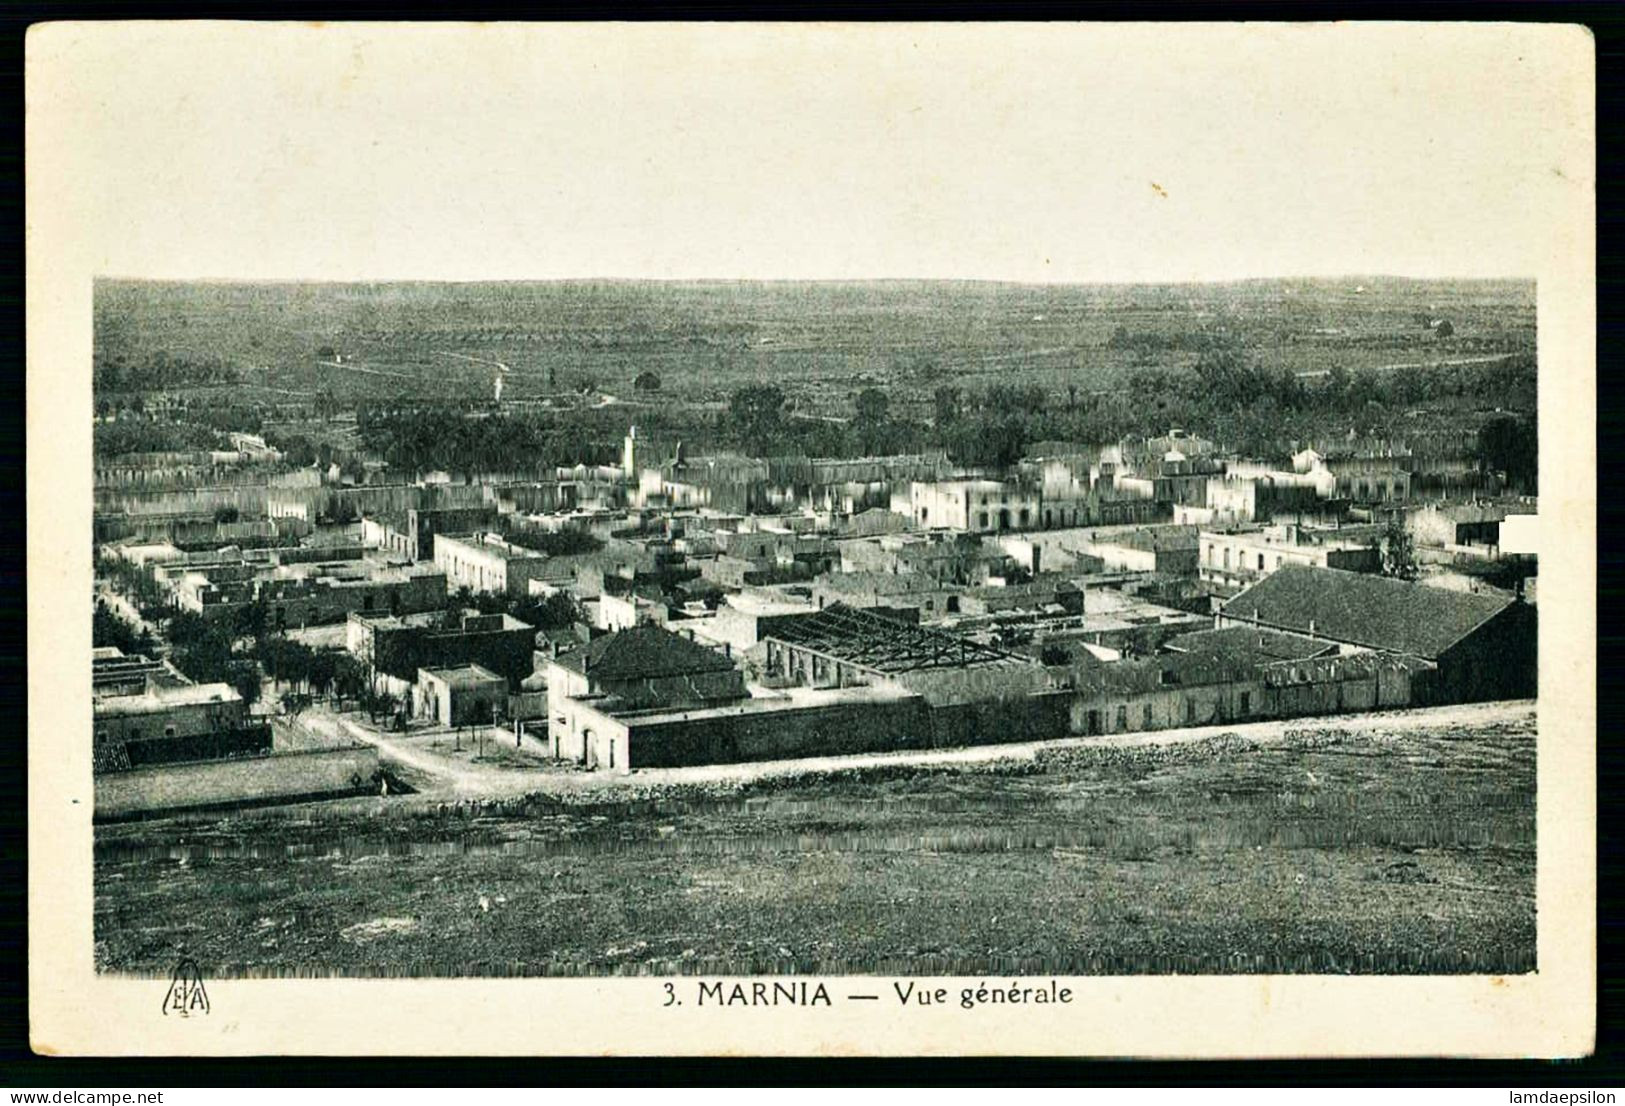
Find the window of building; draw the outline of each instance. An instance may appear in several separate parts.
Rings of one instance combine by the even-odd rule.
[[[1185,711],[1187,723],[1194,723],[1196,719],[1196,705],[1194,699],[1187,698],[1185,702]]]
[[[1148,703],[1143,706],[1142,713],[1142,727],[1148,729],[1153,725],[1153,707]]]
[[[1263,571],[1265,567],[1265,556],[1262,552],[1257,555],[1257,566],[1258,570]]]
[[[1117,709],[1116,726],[1119,731],[1124,731],[1128,728],[1127,717],[1127,709],[1126,705],[1119,705]]]
[[[1246,692],[1240,693],[1240,712],[1244,715],[1250,713],[1250,693]]]
[[[978,518],[978,524],[980,528],[986,528],[988,525],[988,513],[984,511],[979,513]]]
[[[167,738],[172,738],[176,736],[176,728],[172,725],[167,725],[164,730],[164,736]]]

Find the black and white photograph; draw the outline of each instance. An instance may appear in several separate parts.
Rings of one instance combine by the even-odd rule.
[[[1549,726],[1589,717],[1591,611],[1576,611],[1573,560],[1589,492],[1549,424],[1591,372],[1590,353],[1549,364],[1551,304],[1572,286],[1550,275],[1554,195],[1590,187],[1589,86],[1531,59],[1588,57],[1555,28],[1340,26],[362,28],[52,27],[40,43],[122,91],[63,101],[104,171],[60,200],[94,239],[60,376],[85,483],[62,485],[64,635],[57,755],[72,745],[88,972],[149,999],[153,1018],[223,1020],[221,996],[277,981],[641,980],[640,1010],[823,1006],[894,1019],[934,1005],[1016,1019],[1031,1037],[1092,980],[1153,977],[1539,978],[1545,963]]]

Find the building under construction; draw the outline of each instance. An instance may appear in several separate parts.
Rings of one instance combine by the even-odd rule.
[[[818,688],[864,685],[883,679],[904,681],[918,673],[994,668],[1006,672],[1025,673],[1034,667],[1030,659],[954,634],[921,627],[902,612],[888,613],[835,603],[818,612],[778,624],[765,639],[768,676]]]
[[[934,746],[1006,742],[1060,736],[1068,731],[1068,692],[1058,687],[1050,672],[1030,658],[944,631],[920,627],[901,614],[834,604],[814,614],[780,624],[764,637],[767,680],[818,688],[887,686],[919,696],[929,712],[927,743]]]

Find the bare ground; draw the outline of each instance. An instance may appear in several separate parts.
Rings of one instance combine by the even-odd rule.
[[[815,775],[803,763],[733,766],[658,781],[470,765],[480,778],[524,777],[529,798],[460,817],[444,804],[369,800],[97,829],[96,961],[102,970],[162,974],[184,953],[215,974],[317,973],[446,975],[805,972],[855,973],[1520,972],[1534,969],[1534,708],[1528,703],[1087,740],[830,761]]]

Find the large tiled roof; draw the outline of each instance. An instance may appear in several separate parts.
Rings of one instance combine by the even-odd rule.
[[[1508,598],[1457,592],[1391,578],[1336,569],[1287,565],[1233,597],[1222,610],[1227,619],[1256,621],[1271,628],[1318,635],[1331,640],[1434,659],[1512,603]]]
[[[560,655],[556,660],[562,666],[598,679],[623,679],[656,678],[733,670],[732,662],[716,652],[660,627],[644,625],[606,635],[581,648]]]

